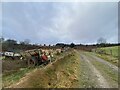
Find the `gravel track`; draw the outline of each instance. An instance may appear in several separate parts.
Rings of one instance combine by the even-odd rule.
[[[102,75],[95,67],[90,61],[87,56],[83,55],[81,55],[82,57],[88,65],[92,72],[90,73],[92,74],[97,77],[93,77],[98,79],[97,80],[96,82],[99,86],[97,87],[102,88],[109,88],[110,87],[106,80]]]
[[[98,88],[116,88],[118,87],[117,83],[118,83],[117,77],[118,77],[116,73],[118,73],[118,67],[100,58],[99,58],[96,56],[92,54],[83,52],[80,52],[80,60],[82,64],[84,60],[84,62],[83,66],[85,65],[87,69],[83,69],[85,67],[81,67],[81,71],[84,70],[84,74],[85,72],[86,73],[84,77],[88,77],[90,79],[86,80],[85,81],[87,82],[89,83],[85,83],[87,86],[88,87],[90,86],[88,85],[87,84],[93,83],[93,86],[91,87]],[[109,72],[113,74],[113,76],[109,77],[108,78],[109,74],[107,71],[111,71]],[[115,78],[116,81],[113,81],[112,78]],[[100,63],[100,65],[98,66],[99,65],[94,63]],[[104,67],[101,65],[103,65],[107,68],[102,68]],[[89,71],[87,70],[88,68],[89,70]],[[79,78],[84,78],[82,77],[81,77]],[[79,73],[83,73],[83,72],[82,72]],[[81,76],[83,76],[82,74]],[[81,81],[83,82],[83,81],[85,80]],[[104,69],[106,70],[103,70]]]

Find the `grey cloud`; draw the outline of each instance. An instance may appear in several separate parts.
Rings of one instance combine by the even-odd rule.
[[[4,22],[3,28],[3,32],[6,37],[15,38],[22,40],[27,38],[31,40],[34,43],[44,43],[51,44],[59,42],[69,43],[73,42],[78,43],[95,43],[99,37],[104,37],[110,42],[117,42],[117,25],[117,18],[118,20],[117,12],[118,6],[117,8],[117,3],[90,3],[85,3],[87,2],[81,3],[44,3],[40,2],[42,3],[8,3],[4,4],[3,13],[3,24]],[[11,35],[7,34],[10,33]]]

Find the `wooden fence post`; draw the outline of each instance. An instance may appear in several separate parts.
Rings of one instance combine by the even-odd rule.
[[[112,50],[110,50],[110,54],[112,55]]]

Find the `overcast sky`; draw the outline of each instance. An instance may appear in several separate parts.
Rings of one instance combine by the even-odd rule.
[[[2,3],[2,20],[2,28],[0,26],[0,30],[1,28],[2,30],[2,34],[4,38],[16,39],[18,41],[22,41],[29,38],[32,43],[36,43],[45,44],[43,43],[50,44],[55,44],[59,42],[68,43],[72,43],[70,42],[77,43],[84,43],[82,44],[96,43],[98,38],[102,37],[106,39],[108,43],[109,42],[113,43],[118,42],[118,6],[117,2],[81,2],[77,3],[65,2],[58,3],[44,2],[35,3],[25,2],[27,3],[22,2],[12,3],[14,2],[8,3]]]

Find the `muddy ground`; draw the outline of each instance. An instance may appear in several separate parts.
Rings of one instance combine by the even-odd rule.
[[[6,59],[7,60],[2,60],[2,73],[5,74],[12,72],[18,71],[20,68],[24,68],[28,67],[27,60],[18,60]]]

